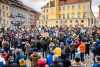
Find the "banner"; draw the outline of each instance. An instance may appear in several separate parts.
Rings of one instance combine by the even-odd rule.
[[[49,33],[47,32],[42,32],[41,35],[43,37],[49,37]]]

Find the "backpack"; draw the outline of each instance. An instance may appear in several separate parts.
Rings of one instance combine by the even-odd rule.
[[[96,46],[95,50],[95,54],[99,56],[100,56],[100,46]]]

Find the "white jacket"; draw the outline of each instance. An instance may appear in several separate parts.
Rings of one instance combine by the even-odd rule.
[[[0,56],[0,62],[3,62],[4,66],[6,63],[4,58]]]

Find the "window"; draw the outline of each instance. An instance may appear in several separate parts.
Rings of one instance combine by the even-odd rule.
[[[58,23],[58,21],[55,22]]]
[[[65,19],[65,14],[63,14],[63,19]]]
[[[6,8],[8,11],[8,6]]]
[[[85,11],[87,9],[87,5],[84,5],[83,8]]]
[[[46,10],[48,14],[48,9],[46,9]]]
[[[5,11],[3,11],[3,15],[5,18]]]
[[[84,23],[84,20],[81,20],[81,23]]]
[[[59,19],[62,17],[59,15],[58,18]]]
[[[67,14],[67,18],[69,18],[69,14]]]
[[[5,20],[4,18],[3,21],[4,24],[2,25],[5,25]]]
[[[43,13],[44,12],[47,10],[43,9]]]
[[[61,7],[57,6],[59,7],[55,8],[59,11],[61,10]]]
[[[67,14],[65,14],[65,20],[67,18]]]
[[[68,4],[67,9],[69,9],[69,5]]]
[[[80,9],[80,3],[78,6],[78,9]]]
[[[74,18],[74,13],[72,13],[72,18]]]
[[[80,18],[80,12],[77,13],[77,18]]]
[[[8,21],[6,21],[5,24],[8,24]]]
[[[72,11],[74,9],[74,5],[72,5]]]
[[[76,23],[78,23],[78,20],[76,20]]]
[[[86,18],[88,14],[89,13],[84,12],[83,17],[84,18]]]
[[[46,16],[46,19],[48,19],[48,16]]]
[[[45,20],[45,16],[42,16],[44,20]]]
[[[67,20],[65,20],[65,23],[67,23]]]
[[[65,6],[62,6],[63,10],[65,10]]]
[[[5,9],[4,5],[3,4],[2,8]]]
[[[55,2],[53,1],[51,1],[51,3],[50,7],[54,7],[55,6]]]
[[[9,13],[7,13],[8,18],[9,17]]]
[[[70,20],[70,23],[72,23],[72,20]]]
[[[94,19],[92,17],[91,20],[91,24],[94,24]],[[89,19],[89,21],[90,21],[90,20]],[[95,20],[95,21],[96,21],[97,20]]]
[[[0,18],[1,16],[1,9],[0,11]]]

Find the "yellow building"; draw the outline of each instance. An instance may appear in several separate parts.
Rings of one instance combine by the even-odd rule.
[[[48,3],[43,7],[42,8],[42,15],[41,13],[42,20],[44,20],[42,24],[40,20],[40,24],[44,26],[46,25],[51,27],[56,26],[66,26],[71,27],[69,26],[75,27],[77,24],[77,26],[92,27],[90,26],[94,25],[94,17],[91,12],[91,4],[90,0],[63,0],[65,1],[61,0],[63,1],[59,0],[53,0]]]
[[[10,14],[10,8],[8,4],[7,5],[7,1],[3,0],[0,0],[0,28],[4,28],[6,31],[8,27],[9,28],[11,23],[10,22],[10,16],[11,12]]]

